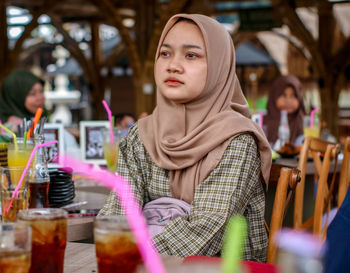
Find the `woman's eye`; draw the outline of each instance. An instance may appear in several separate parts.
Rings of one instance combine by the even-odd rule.
[[[191,59],[198,57],[198,55],[194,53],[189,53],[185,56]]]
[[[165,51],[161,51],[160,54],[160,56],[167,57],[170,55],[169,52]]]

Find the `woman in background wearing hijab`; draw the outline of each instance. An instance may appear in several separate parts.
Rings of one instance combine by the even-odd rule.
[[[37,109],[40,107],[44,109],[44,104],[45,100],[43,92],[43,87],[44,81],[39,78],[29,71],[23,70],[19,70],[10,74],[4,81],[1,89],[0,98],[0,118],[7,127],[17,133],[17,126],[23,124],[23,118],[27,118],[28,120],[35,115]],[[46,115],[46,109],[43,114]]]
[[[39,107],[43,109],[43,113],[42,116],[47,116],[47,112],[44,106],[45,102],[44,92],[43,91],[44,81],[29,71],[25,70],[18,70],[13,72],[8,76],[5,79],[1,88],[0,99],[0,118],[5,125],[7,127],[13,131],[17,132],[18,125],[22,125],[24,117],[28,120],[34,117],[36,112]],[[72,135],[66,130],[63,131],[65,152],[75,157],[80,154],[80,149],[73,135]]]
[[[149,214],[145,213],[148,223],[156,213],[164,214],[181,203],[188,205],[188,211],[177,217],[170,214],[157,220],[160,224],[165,223],[157,232],[151,232],[155,245],[160,253],[184,257],[192,255],[201,255],[214,256],[220,254],[225,228],[230,217],[235,214],[245,215],[248,223],[248,235],[244,251],[244,259],[262,261],[266,260],[267,237],[264,226],[264,210],[265,204],[263,183],[268,181],[271,163],[271,150],[263,132],[249,117],[249,109],[240,87],[235,71],[235,56],[233,43],[229,34],[220,23],[209,17],[202,15],[179,14],[172,17],[165,26],[158,45],[155,61],[155,80],[157,87],[157,105],[152,114],[139,120],[130,130],[128,135],[121,141],[118,165],[118,172],[129,181],[137,199],[144,211],[153,203],[158,203]],[[99,215],[124,214],[114,193],[112,191]]]
[[[264,124],[266,127],[268,140],[272,147],[278,137],[278,128],[280,123],[281,111],[284,110],[288,112],[288,122],[290,130],[290,142],[298,146],[301,145],[303,137],[303,118],[305,114],[305,110],[302,96],[301,83],[295,76],[291,75],[281,76],[273,82],[269,95],[267,105],[267,114],[264,120]]]

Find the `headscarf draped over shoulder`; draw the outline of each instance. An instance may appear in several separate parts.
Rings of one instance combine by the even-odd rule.
[[[34,115],[28,111],[24,106],[26,97],[29,92],[35,83],[40,82],[43,86],[44,81],[30,72],[26,70],[17,70],[9,75],[4,81],[1,88],[0,101],[0,119],[4,122],[6,122],[10,116],[16,116],[20,118],[30,118]]]
[[[280,110],[276,106],[276,101],[278,97],[282,95],[285,89],[289,86],[293,87],[295,91],[297,98],[299,102],[299,106],[297,110],[293,113],[288,115],[288,119],[290,130],[290,142],[293,143],[297,137],[303,134],[303,118],[305,114],[305,111],[302,94],[301,84],[297,77],[291,75],[279,76],[272,84],[267,104],[267,114],[264,120],[264,122],[267,127],[267,136],[270,143],[276,142],[278,135],[278,129],[280,121]]]
[[[161,92],[157,89],[157,105],[152,114],[138,121],[140,137],[146,149],[157,166],[170,170],[170,187],[173,197],[184,200],[189,203],[193,200],[195,187],[204,180],[219,163],[226,149],[234,137],[243,133],[248,133],[254,136],[260,154],[262,175],[265,181],[268,181],[271,163],[271,149],[261,128],[249,118],[249,107],[240,87],[235,71],[235,52],[233,43],[229,34],[221,24],[209,17],[197,14],[179,14],[172,17],[167,23],[161,35],[156,54],[156,61],[159,55],[160,48],[168,32],[180,18],[186,18],[192,20],[199,28],[203,36],[207,52],[208,69],[207,80],[203,91],[196,99],[184,104],[177,104],[164,97]]]

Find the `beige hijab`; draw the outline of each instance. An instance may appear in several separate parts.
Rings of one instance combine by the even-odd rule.
[[[173,197],[192,203],[194,196],[195,187],[204,180],[219,163],[225,150],[234,137],[242,133],[250,133],[255,137],[262,162],[261,170],[264,181],[268,181],[271,164],[271,149],[261,128],[249,119],[249,108],[240,87],[235,71],[235,60],[234,45],[227,31],[215,20],[203,15],[193,14],[179,14],[172,17],[167,23],[161,35],[156,54],[157,61],[161,44],[169,31],[180,17],[192,19],[202,32],[207,52],[208,68],[207,81],[203,91],[196,99],[184,104],[177,104],[167,99],[157,89],[157,105],[151,115],[138,121],[138,125],[140,137],[146,149],[157,166],[170,170],[170,187]]]

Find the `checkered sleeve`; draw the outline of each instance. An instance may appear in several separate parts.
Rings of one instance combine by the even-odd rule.
[[[232,140],[225,152],[219,164],[201,184],[196,187],[193,203],[192,201],[190,215],[186,217],[179,217],[167,224],[165,231],[155,236],[154,239],[159,252],[170,255],[174,255],[184,257],[191,255],[203,255],[212,256],[217,255],[221,251],[226,224],[230,217],[235,214],[240,214],[245,216],[248,222],[249,229],[244,252],[244,258],[250,260],[265,261],[266,257],[267,238],[264,226],[264,193],[263,188],[259,180],[260,166],[260,160],[255,142],[253,137],[247,134],[242,134]]]

